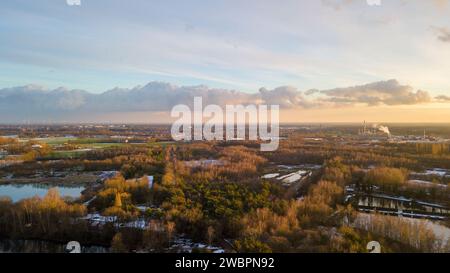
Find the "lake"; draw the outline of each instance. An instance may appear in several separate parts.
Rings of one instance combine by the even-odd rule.
[[[42,197],[46,195],[49,189],[56,186],[37,184],[10,184],[8,185],[0,185],[0,196],[7,196],[11,198],[15,202],[19,201],[23,199],[32,197],[36,195]],[[59,192],[61,196],[66,196],[75,198],[79,198],[81,196],[81,192],[86,188],[82,187],[75,187],[57,186]]]

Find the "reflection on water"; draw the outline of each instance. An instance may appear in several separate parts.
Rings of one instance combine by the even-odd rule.
[[[66,245],[47,241],[37,240],[0,240],[0,253],[66,253],[65,249]],[[108,248],[103,247],[99,246],[82,246],[81,253],[107,253],[109,252]]]
[[[53,186],[42,184],[27,184],[23,185],[17,184],[12,185],[0,185],[0,196],[7,196],[11,198],[15,202],[19,201],[19,200],[32,197],[36,195],[42,197],[46,195],[49,189],[53,187]],[[61,196],[67,196],[71,197],[76,198],[80,197],[81,193],[84,189],[84,187],[73,187],[57,186],[58,190]]]

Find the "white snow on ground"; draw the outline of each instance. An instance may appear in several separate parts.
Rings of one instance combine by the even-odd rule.
[[[442,177],[446,177],[450,176],[450,170],[438,168],[433,168],[435,169],[429,169],[424,172],[419,173],[415,172],[413,172],[410,174],[417,175],[423,175],[421,176],[428,175],[433,175]]]
[[[432,181],[416,180],[410,180],[407,182],[415,184],[420,184],[425,185],[432,186],[447,187],[447,185],[436,183],[430,182]]]
[[[321,168],[321,165],[305,164],[302,165],[278,165],[280,173],[272,173],[266,174],[261,177],[263,179],[272,179],[276,178],[278,180],[282,181],[283,184],[288,185],[300,181],[304,178],[311,175],[313,171]],[[291,172],[287,174],[285,173],[290,171]]]
[[[92,213],[94,214],[89,214],[86,216],[80,219],[87,220],[94,222],[102,222],[104,223],[109,222],[113,222],[117,221],[117,217],[115,216],[103,216],[97,213]]]
[[[282,182],[284,183],[292,183],[297,181],[301,179],[302,176],[300,174],[294,173],[293,174],[289,174],[281,177],[277,179],[284,181]]]
[[[152,209],[150,208],[152,207],[141,205],[135,207],[142,212],[146,212],[148,209]]]
[[[92,226],[101,226],[107,223],[114,223],[114,226],[118,228],[128,227],[131,228],[146,229],[148,226],[146,221],[142,219],[139,219],[134,221],[123,223],[119,223],[117,222],[118,220],[117,216],[103,216],[98,213],[92,213],[94,214],[89,214],[86,216],[79,219],[81,219],[89,221]]]
[[[301,165],[278,165],[279,168],[286,169],[294,169],[298,168],[305,169],[319,169],[323,166],[319,165],[309,164],[303,164]]]
[[[195,243],[191,241],[193,240],[186,238],[178,238],[176,239],[175,239],[170,249],[175,250],[177,250],[177,252],[186,253],[191,253],[193,249],[206,249],[212,252],[213,253],[225,253],[225,251],[222,247],[213,246],[201,243]]]
[[[267,174],[262,176],[263,179],[269,179],[278,177],[280,174],[278,173],[274,173],[270,174]]]
[[[297,166],[282,165],[278,165],[279,168],[290,169],[296,168]]]
[[[437,170],[433,169],[435,170],[427,170],[425,173],[428,175],[435,175],[442,176],[446,175],[447,172],[442,170]]]
[[[147,228],[147,222],[144,220],[138,220],[134,221],[126,223],[118,223],[114,225],[117,227],[126,227],[130,228],[145,229]]]
[[[282,180],[282,182],[288,184],[293,183],[300,180],[301,178],[309,173],[308,171],[300,170],[299,171],[282,176],[277,178],[278,180]]]

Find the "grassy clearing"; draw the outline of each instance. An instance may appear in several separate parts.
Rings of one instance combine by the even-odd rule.
[[[83,154],[87,152],[88,151],[80,151],[75,150],[71,151],[55,151],[44,157],[44,159],[54,160],[59,159],[69,159],[78,158]]]

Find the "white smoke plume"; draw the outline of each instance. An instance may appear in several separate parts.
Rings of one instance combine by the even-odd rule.
[[[373,128],[379,130],[381,132],[383,132],[390,136],[391,134],[390,129],[386,126],[375,124],[374,123]]]

